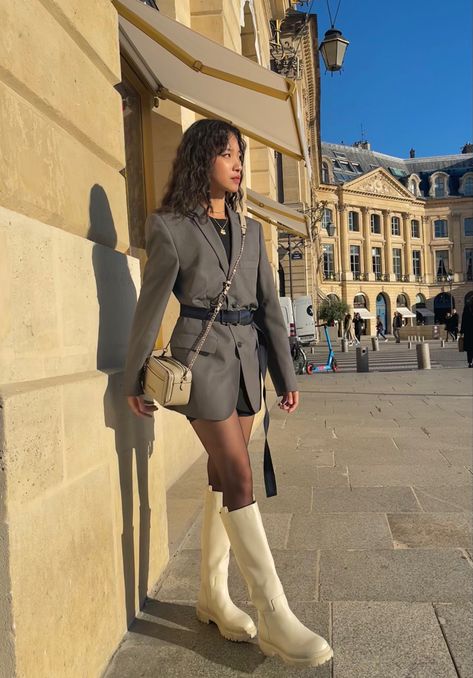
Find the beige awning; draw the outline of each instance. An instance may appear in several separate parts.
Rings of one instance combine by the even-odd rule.
[[[311,169],[305,138],[300,98],[296,83],[216,43],[137,0],[112,0],[119,14],[120,44],[127,57],[152,89],[162,98],[167,98],[204,116],[223,119],[235,125],[245,134],[279,151],[299,159],[305,159],[309,176]]]
[[[246,201],[248,212],[258,217],[275,225],[282,230],[306,238],[308,237],[307,221],[304,215],[289,207],[272,199],[247,188],[247,201]]]
[[[375,315],[371,313],[368,309],[361,307],[357,308],[354,308],[354,313],[359,313],[360,317],[363,319],[375,319],[376,317]]]
[[[401,306],[396,308],[396,311],[402,315],[404,317],[416,318],[416,314],[411,311],[406,307]]]

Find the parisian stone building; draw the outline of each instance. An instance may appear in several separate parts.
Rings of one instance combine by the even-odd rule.
[[[366,140],[351,145],[322,143],[322,180],[316,194],[320,208],[320,256],[317,263],[317,293],[319,298],[334,297],[344,300],[364,317],[367,333],[374,333],[376,316],[380,315],[389,331],[394,311],[398,308],[408,323],[426,324],[443,323],[447,312],[454,308],[461,314],[466,297],[473,292],[473,146],[467,143],[457,155],[417,158],[413,148],[405,160],[374,151]],[[300,254],[291,263],[292,290],[295,297],[310,294],[313,288],[309,252],[303,243],[294,243]],[[287,256],[280,264],[281,294],[288,294],[289,264]],[[336,227],[330,238],[326,228],[330,223]]]

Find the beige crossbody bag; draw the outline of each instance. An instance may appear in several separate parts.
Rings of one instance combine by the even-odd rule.
[[[192,368],[197,357],[224,302],[242,255],[247,230],[246,217],[243,213],[240,217],[242,238],[240,252],[229,278],[224,284],[223,289],[219,296],[211,318],[207,321],[207,325],[197,339],[190,351],[196,351],[188,366],[182,363],[172,356],[167,356],[166,352],[170,343],[164,348],[161,355],[150,354],[145,362],[142,373],[142,382],[145,398],[156,401],[163,406],[185,405],[189,402],[192,382]]]

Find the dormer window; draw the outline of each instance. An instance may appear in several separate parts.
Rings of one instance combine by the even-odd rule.
[[[461,177],[459,191],[461,195],[468,196],[473,196],[473,173],[470,172],[465,174]]]
[[[322,162],[322,182],[327,184],[330,182],[329,171],[328,163],[329,162],[326,161]]]
[[[445,197],[449,195],[448,186],[448,175],[443,172],[437,172],[431,176],[430,197],[441,198]]]
[[[409,178],[408,185],[408,189],[413,195],[417,197],[421,195],[420,188],[420,179],[418,175],[416,174],[412,174]]]

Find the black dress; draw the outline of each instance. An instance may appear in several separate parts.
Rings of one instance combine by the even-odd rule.
[[[241,367],[240,368],[240,380],[238,396],[236,407],[237,414],[240,416],[251,416],[255,414],[250,402],[245,385]],[[231,231],[229,221],[228,219],[211,219],[211,221],[214,225],[223,243],[227,256],[228,261],[230,262],[231,252]],[[216,224],[213,222],[217,222],[222,228],[226,223],[228,227],[225,233],[221,233],[220,227],[217,228]],[[195,418],[187,416],[188,421],[194,421]],[[238,355],[235,346],[235,354]]]

